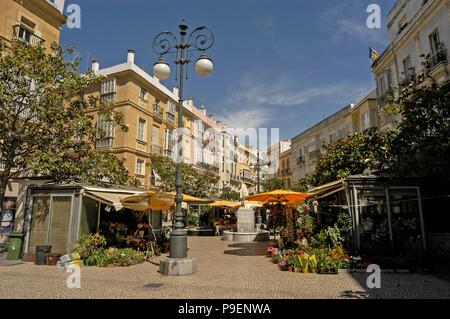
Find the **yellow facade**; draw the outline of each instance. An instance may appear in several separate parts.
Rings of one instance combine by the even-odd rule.
[[[24,41],[33,45],[43,44],[48,49],[53,42],[59,43],[61,27],[66,21],[66,17],[57,9],[45,0],[2,0],[0,3],[0,38],[8,43],[16,40]]]
[[[113,153],[120,159],[124,159],[126,167],[131,175],[135,177],[140,181],[142,186],[149,188],[152,184],[151,177],[150,157],[152,153],[160,155],[171,155],[170,150],[165,143],[166,129],[175,130],[177,120],[175,100],[165,94],[130,69],[123,71],[108,74],[103,82],[115,81],[114,96],[113,102],[115,106],[114,111],[124,114],[124,121],[129,131],[124,131],[115,126],[111,143],[97,143],[97,148]],[[83,93],[86,100],[91,96],[102,98],[102,84],[98,83],[91,86]],[[99,121],[98,109],[93,109],[89,113],[93,116],[95,124]],[[188,114],[184,116],[184,124],[190,129],[191,121]],[[172,108],[168,107],[169,102]]]

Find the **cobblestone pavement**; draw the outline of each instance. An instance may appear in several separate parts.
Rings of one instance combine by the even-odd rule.
[[[165,277],[159,274],[157,264],[147,263],[136,266],[123,268],[109,268],[85,267],[81,269],[81,289],[67,289],[66,280],[70,274],[61,269],[48,266],[37,266],[31,263],[13,264],[4,263],[0,267],[0,298],[215,298],[235,299],[246,298],[411,298],[450,298],[450,282],[448,277],[443,279],[430,275],[426,276],[413,274],[381,274],[382,289],[369,290],[364,287],[368,274],[360,273],[341,273],[337,275],[319,275],[282,272],[263,255],[267,244],[225,243],[218,238],[202,237],[191,237],[189,241],[190,250],[188,255],[198,257],[198,273],[185,277]]]

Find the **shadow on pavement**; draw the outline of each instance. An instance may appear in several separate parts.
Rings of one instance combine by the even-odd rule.
[[[265,256],[267,247],[269,247],[271,243],[272,242],[255,242],[253,243],[236,243],[228,245],[229,248],[233,248],[234,249],[226,250],[225,249],[224,254],[240,256]]]

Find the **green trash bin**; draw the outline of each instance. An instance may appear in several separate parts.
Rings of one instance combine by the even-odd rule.
[[[21,259],[22,255],[22,251],[23,245],[24,234],[20,232],[11,232],[9,235],[9,239],[8,250],[7,259],[10,260],[17,260]]]

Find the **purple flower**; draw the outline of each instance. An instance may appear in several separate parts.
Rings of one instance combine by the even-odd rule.
[[[278,262],[278,266],[281,267],[282,267],[286,266],[287,262],[286,263],[286,259],[282,258],[284,259],[282,259]]]

